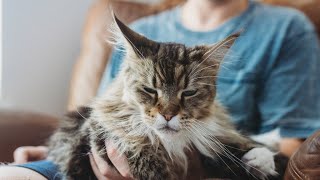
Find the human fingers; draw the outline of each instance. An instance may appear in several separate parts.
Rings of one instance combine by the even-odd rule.
[[[48,148],[44,146],[23,146],[16,149],[13,154],[15,164],[22,164],[31,161],[42,160],[46,158],[48,154]]]
[[[119,153],[119,152],[115,147],[114,143],[111,141],[106,141],[106,148],[108,156],[110,160],[115,167],[122,176],[127,179],[133,179],[130,170],[127,158],[125,155]]]
[[[90,156],[90,162],[95,175],[100,180],[110,179],[115,180],[120,180],[124,178],[112,167],[102,158],[99,155],[94,149],[92,149],[92,153]]]

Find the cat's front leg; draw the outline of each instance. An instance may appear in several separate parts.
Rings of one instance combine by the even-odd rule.
[[[279,153],[276,153],[265,147],[252,141],[248,141],[245,143],[225,143],[224,150],[221,152],[213,159],[205,156],[202,157],[203,165],[209,177],[220,178],[229,178],[235,180],[247,180],[251,179],[254,180],[259,179],[278,180],[282,179],[285,171],[286,165],[288,159],[283,155]]]
[[[283,155],[279,153],[274,152],[269,149],[265,147],[256,147],[247,152],[241,159],[245,165],[249,173],[256,177],[260,179],[282,179],[283,176],[285,171],[288,158]]]
[[[51,137],[48,143],[49,149],[48,159],[54,162],[58,166],[63,179],[70,180],[88,179],[92,180],[96,179],[90,165],[88,153],[90,152],[89,140],[88,136],[89,132],[87,120],[89,117],[90,109],[86,107],[78,108],[78,111],[68,113],[66,118],[61,121],[60,127]]]
[[[265,147],[258,147],[252,149],[245,154],[241,159],[245,165],[249,173],[250,173],[254,176],[258,177],[260,179],[265,179],[269,176],[275,176],[279,173],[276,172],[276,168],[274,158],[275,153],[271,151]]]
[[[155,148],[151,147],[145,147],[139,154],[135,155],[129,152],[127,153],[128,161],[131,172],[133,175],[135,179],[142,180],[163,180],[168,179],[172,180],[183,179],[183,177],[182,176],[178,177],[177,173],[177,169],[178,168],[174,167],[173,163],[166,153],[162,150],[155,150]]]

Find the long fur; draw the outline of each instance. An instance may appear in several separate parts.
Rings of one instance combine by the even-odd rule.
[[[191,48],[175,43],[160,43],[150,40],[131,30],[115,17],[115,24],[111,27],[114,34],[112,41],[122,50],[126,53],[125,60],[117,77],[104,95],[93,100],[88,108],[81,109],[78,116],[72,116],[62,123],[60,129],[51,137],[49,158],[58,164],[66,179],[93,178],[94,176],[89,164],[87,155],[93,148],[103,158],[111,164],[106,153],[105,140],[113,141],[120,154],[125,155],[128,159],[131,172],[136,179],[186,179],[189,162],[188,153],[196,151],[203,157],[203,165],[209,168],[221,169],[221,172],[215,172],[213,176],[217,175],[224,177],[231,173],[235,174],[228,176],[234,178],[255,179],[257,174],[261,178],[278,177],[276,171],[266,174],[257,168],[245,163],[241,160],[242,156],[253,148],[262,146],[238,133],[232,125],[228,114],[215,98],[216,94],[216,78],[223,58],[238,37],[239,33],[234,34],[212,46],[199,46]],[[170,120],[164,120],[167,114],[174,118]],[[194,92],[187,96],[185,91]],[[220,164],[217,168],[216,164]]]

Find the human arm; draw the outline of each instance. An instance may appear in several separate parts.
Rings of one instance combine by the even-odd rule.
[[[90,163],[96,177],[100,180],[108,179],[127,180],[131,179],[131,175],[129,171],[128,163],[126,157],[123,155],[120,156],[117,150],[113,146],[113,144],[109,142],[106,146],[107,154],[114,167],[112,167],[104,160],[98,155],[98,153],[93,150],[91,154],[89,155],[90,159]],[[31,161],[35,161],[44,160],[47,156],[48,152],[48,148],[44,146],[24,146],[19,148],[15,150],[14,155],[14,164],[23,164]],[[37,172],[30,170],[24,170],[25,168],[12,166],[8,167],[4,167],[0,168],[0,172],[4,171],[8,172],[2,175],[12,176],[18,172],[21,172],[22,174],[41,179],[41,176]],[[0,176],[1,178],[5,176]]]
[[[24,147],[20,147],[15,150],[13,155],[15,164],[23,164],[28,162],[41,160],[45,159],[48,155],[48,147],[44,146],[22,146]]]
[[[100,157],[96,151],[92,150],[92,152],[89,156],[91,166],[96,177],[100,180],[104,180],[108,179],[113,180],[129,180],[133,179],[130,170],[127,159],[125,155],[121,155],[114,146],[112,142],[106,142],[106,150],[109,160],[112,162],[113,166],[109,165],[105,160]],[[40,146],[38,147],[22,147],[18,148],[15,152],[15,164],[20,164],[30,160],[41,160],[45,159],[48,150],[47,147]],[[200,176],[204,178],[204,171],[201,167],[201,163],[200,158],[196,152],[188,154],[191,162],[188,171],[188,179],[199,179]],[[40,175],[34,171],[28,170],[23,170],[25,171],[20,171],[24,174],[31,175],[37,177]],[[19,172],[21,168],[17,169],[19,167],[9,167],[10,172]],[[6,173],[7,175],[11,175],[16,173]],[[4,171],[9,169],[6,168]],[[0,170],[1,173],[1,167]]]
[[[294,152],[299,148],[304,141],[304,139],[294,138],[282,138],[279,143],[279,151],[288,157],[291,157]]]
[[[100,83],[100,81],[111,52],[111,47],[105,41],[105,37],[107,37],[108,33],[106,30],[107,25],[111,23],[111,19],[109,15],[111,13],[107,8],[110,4],[110,2],[106,0],[100,0],[95,2],[89,10],[86,20],[83,32],[82,39],[81,52],[75,64],[72,75],[70,88],[69,93],[68,110],[75,110],[77,107],[85,105],[90,102],[91,99],[95,97]]]

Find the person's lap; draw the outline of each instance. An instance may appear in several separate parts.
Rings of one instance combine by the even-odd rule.
[[[10,179],[32,179],[47,180],[45,179],[54,180],[60,180],[61,176],[59,172],[58,167],[50,161],[46,160],[41,161],[31,162],[25,164],[17,165],[1,166],[0,169],[0,180],[1,178]]]

